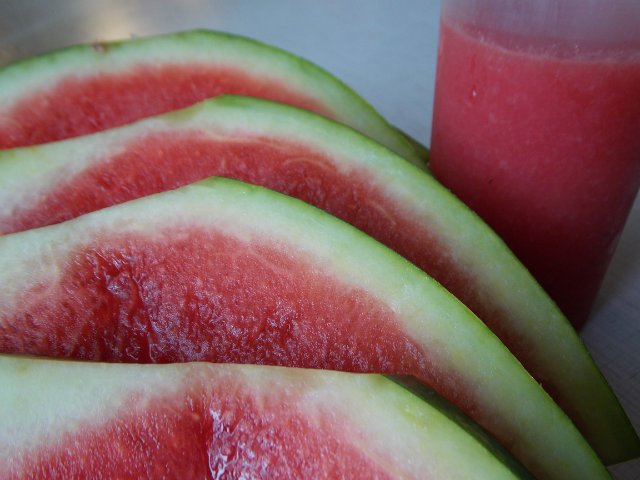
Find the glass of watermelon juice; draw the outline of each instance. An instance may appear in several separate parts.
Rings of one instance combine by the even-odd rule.
[[[442,6],[430,164],[433,174],[488,222],[525,264],[577,328],[586,321],[640,184],[640,2],[633,0],[444,0]]]

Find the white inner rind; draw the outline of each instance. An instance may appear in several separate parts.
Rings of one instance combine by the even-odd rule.
[[[67,433],[79,432],[86,427],[103,423],[114,417],[136,392],[141,403],[146,398],[180,391],[186,367],[149,368],[145,366],[115,365],[35,359],[5,356],[0,356],[0,425],[0,455],[5,461],[11,458],[18,459],[24,450],[39,447],[53,446]]]

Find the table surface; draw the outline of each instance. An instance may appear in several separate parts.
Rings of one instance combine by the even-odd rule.
[[[427,145],[430,137],[437,45],[439,1],[335,0],[183,0],[177,1],[153,0],[3,0],[0,4],[0,66],[25,57],[74,43],[142,36],[195,28],[210,28],[249,36],[285,49],[304,57],[325,68],[354,88],[391,122]],[[590,321],[581,334],[590,351],[617,394],[636,428],[640,431],[640,202],[636,201],[604,283]],[[620,479],[640,479],[640,460],[612,467],[614,477]]]

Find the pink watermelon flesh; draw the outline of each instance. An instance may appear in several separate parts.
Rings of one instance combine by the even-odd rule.
[[[252,389],[229,380],[220,379],[206,386],[194,385],[186,393],[181,391],[152,398],[141,408],[134,399],[122,405],[116,417],[105,423],[90,425],[69,434],[54,446],[41,447],[21,458],[20,478],[80,478],[98,473],[104,478],[178,478],[182,479],[239,478],[249,472],[259,478],[371,478],[390,479],[394,477],[353,443],[348,431],[335,428],[337,424],[349,425],[349,419],[336,412],[315,412],[315,416],[333,416],[332,421],[313,425],[308,419],[307,413],[291,406],[296,404],[296,398],[290,398],[278,388],[271,397],[256,396]]]
[[[106,233],[94,243],[76,251],[68,260],[60,283],[54,292],[46,278],[16,301],[18,312],[4,314],[0,351],[79,359],[118,362],[168,363],[198,361],[263,364],[360,372],[414,375],[451,400],[464,412],[472,415],[475,405],[453,373],[439,371],[438,363],[405,332],[389,307],[367,293],[320,272],[299,254],[283,253],[277,246],[246,244],[217,232],[180,228],[180,239],[171,238],[171,230],[155,239],[130,234],[111,237]]]
[[[331,112],[318,101],[275,80],[257,76],[228,67],[213,67],[209,65],[181,65],[139,66],[125,73],[103,74],[86,78],[67,78],[49,90],[30,94],[28,98],[21,100],[4,115],[5,120],[0,122],[0,149],[44,143],[90,133],[125,124],[138,119],[185,107],[207,98],[225,94],[237,94],[263,98],[285,103],[331,117]]]

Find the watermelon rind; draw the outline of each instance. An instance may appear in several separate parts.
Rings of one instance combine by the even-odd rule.
[[[231,96],[222,96],[179,111],[141,121],[131,125],[75,139],[39,146],[0,151],[0,232],[2,223],[56,186],[64,184],[131,140],[153,133],[195,130],[216,137],[237,139],[262,137],[289,141],[311,146],[333,160],[342,174],[357,172],[388,198],[407,209],[415,218],[415,224],[427,227],[470,279],[465,289],[476,292],[490,314],[478,316],[507,343],[529,371],[554,397],[571,416],[605,463],[617,463],[640,455],[640,441],[625,413],[577,334],[557,307],[489,227],[429,175],[414,167],[380,145],[349,129],[317,115],[292,107],[262,100]]]
[[[438,395],[435,391],[411,376],[393,375],[385,375],[385,377],[419,398],[428,403],[451,421],[457,424],[497,457],[501,459],[506,466],[512,471],[518,475],[528,478],[532,475],[506,450],[485,430],[458,409],[450,402]]]
[[[28,291],[39,281],[46,280],[45,294],[56,285],[64,263],[73,249],[104,240],[104,235],[170,235],[175,238],[194,228],[221,232],[238,242],[276,245],[284,252],[294,252],[316,269],[354,289],[366,292],[393,312],[403,331],[414,340],[440,370],[438,375],[444,382],[450,377],[463,397],[471,398],[475,406],[471,417],[504,442],[506,448],[536,476],[552,479],[608,478],[608,472],[575,426],[493,333],[450,293],[408,261],[353,227],[303,202],[267,189],[228,179],[212,178],[188,186],[114,206],[59,224],[0,237],[0,273],[4,287],[0,295],[0,338],[20,330],[20,324],[11,319],[14,312],[20,312],[19,293]]]
[[[426,165],[426,149],[416,141],[408,138],[385,120],[370,104],[344,83],[325,70],[311,62],[283,50],[243,36],[208,30],[193,30],[183,32],[88,45],[76,45],[16,62],[0,69],[0,110],[9,112],[12,106],[36,93],[50,89],[66,78],[79,78],[128,72],[140,65],[160,66],[169,63],[173,65],[196,63],[237,67],[258,76],[278,81],[321,102],[329,111],[328,115],[375,139],[411,162],[422,167]]]
[[[0,473],[19,476],[21,466],[28,467],[29,453],[40,448],[55,447],[83,429],[95,428],[115,417],[135,398],[135,406],[150,403],[166,394],[187,396],[189,390],[199,386],[204,393],[233,401],[238,389],[249,391],[254,399],[268,398],[271,405],[280,402],[282,411],[294,409],[306,413],[310,424],[330,425],[330,433],[345,436],[377,466],[394,478],[424,478],[426,471],[433,479],[532,479],[531,475],[487,436],[479,437],[474,428],[451,420],[450,408],[444,407],[433,392],[424,392],[420,397],[377,374],[360,374],[266,366],[193,363],[161,365],[127,365],[65,361],[2,355],[0,359],[0,404]],[[256,407],[247,409],[246,418],[264,416]],[[220,379],[236,387],[229,389],[215,388]],[[266,459],[276,464],[288,459]],[[84,472],[99,477],[100,471]]]

